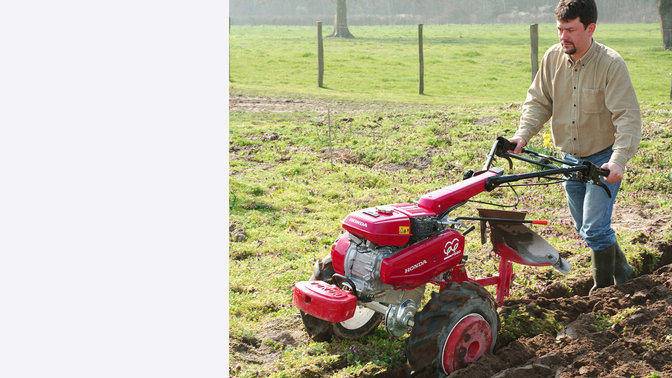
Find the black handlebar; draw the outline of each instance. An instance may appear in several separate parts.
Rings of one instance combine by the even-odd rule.
[[[609,170],[600,168],[589,162],[577,163],[566,161],[525,149],[521,151],[530,157],[522,156],[508,152],[515,149],[516,144],[500,136],[495,142],[488,156],[485,164],[483,170],[489,170],[495,157],[505,158],[509,163],[509,167],[513,168],[512,158],[530,163],[544,168],[544,170],[530,173],[514,175],[501,175],[490,177],[486,182],[486,190],[491,191],[501,184],[531,178],[545,177],[560,174],[568,176],[571,173],[576,173],[575,177],[583,182],[588,182],[602,187],[611,199],[611,193],[607,186],[602,182],[601,177],[605,177],[610,174]],[[550,163],[552,162],[559,163],[565,165],[565,167],[560,168]],[[531,157],[536,157],[538,160]]]

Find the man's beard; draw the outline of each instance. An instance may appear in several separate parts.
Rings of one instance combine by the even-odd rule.
[[[575,54],[577,50],[576,49],[575,45],[573,43],[569,42],[567,43],[571,44],[571,47],[565,47],[565,43],[563,42],[564,53],[568,54],[566,55],[571,55]]]

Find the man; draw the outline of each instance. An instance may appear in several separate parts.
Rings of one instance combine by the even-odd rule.
[[[599,186],[574,180],[566,181],[564,186],[569,208],[577,229],[592,251],[592,269],[594,284],[591,290],[625,282],[634,276],[634,269],[629,265],[623,252],[618,245],[611,223],[612,208],[628,161],[637,151],[641,135],[641,119],[640,110],[625,62],[617,52],[594,41],[592,37],[596,27],[597,9],[594,0],[560,0],[555,10],[558,34],[560,42],[548,49],[543,58],[540,69],[528,91],[523,107],[519,128],[510,141],[517,145],[513,153],[518,153],[552,116],[551,129],[554,143],[562,151],[564,160],[575,162],[588,161],[610,171],[605,180],[613,197],[608,197],[605,191]]]

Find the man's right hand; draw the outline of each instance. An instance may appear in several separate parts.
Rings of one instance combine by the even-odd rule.
[[[509,142],[517,144],[516,145],[515,149],[511,152],[514,154],[520,154],[522,151],[523,147],[525,147],[527,143],[522,137],[519,137],[515,136],[511,138],[509,138]]]

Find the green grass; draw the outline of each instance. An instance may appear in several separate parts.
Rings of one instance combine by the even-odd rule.
[[[428,192],[460,180],[467,169],[479,169],[496,136],[513,134],[530,78],[527,25],[425,26],[426,94],[417,96],[417,30],[413,27],[352,27],[356,40],[325,39],[327,59],[326,88],[316,87],[315,29],[306,27],[231,27],[231,93],[243,95],[280,96],[325,101],[332,110],[329,115],[315,111],[282,113],[230,111],[229,136],[229,205],[231,226],[246,239],[229,243],[229,291],[230,359],[233,376],[254,377],[368,376],[402,366],[405,337],[391,339],[382,328],[363,340],[320,343],[310,341],[303,332],[297,310],[291,306],[293,283],[309,278],[314,262],[328,253],[332,242],[342,231],[340,221],[350,212],[369,206],[413,201]],[[636,206],[652,221],[669,218],[672,203],[672,152],[668,146],[672,131],[672,107],[669,98],[672,52],[660,51],[660,33],[655,25],[599,25],[597,39],[619,51],[627,61],[642,107],[644,126],[640,152],[630,161],[627,176],[619,194],[617,206]],[[551,226],[534,228],[572,263],[572,271],[565,277],[548,268],[514,266],[516,277],[510,298],[523,299],[529,291],[538,292],[554,281],[563,283],[590,275],[589,251],[569,222],[552,222]],[[655,243],[672,243],[672,230],[667,222],[660,228],[642,230],[639,223],[617,229],[617,237],[638,271],[650,270],[657,260]],[[561,186],[518,188],[522,200],[517,209],[531,212],[528,219],[554,219],[567,212]],[[502,341],[537,332],[554,333],[562,321],[539,309],[521,309],[502,315]],[[492,274],[498,267],[489,245],[481,245],[477,231],[467,236],[468,271],[471,278]],[[515,199],[511,191],[502,188],[475,198],[509,205]],[[282,344],[268,335],[272,331],[299,331],[295,345]],[[540,25],[541,47],[555,43],[554,25]],[[475,216],[476,203],[456,210],[453,215]],[[530,146],[541,149],[542,137],[536,137]],[[519,163],[513,171],[524,170]]]
[[[278,96],[305,97],[321,97],[344,100],[440,104],[481,103],[494,104],[523,101],[530,79],[529,27],[525,25],[426,25],[424,29],[425,95],[418,95],[418,61],[417,26],[371,26],[354,28],[355,39],[324,38],[325,64],[325,88],[317,88],[317,67],[316,28],[296,26],[232,26],[230,33],[230,77],[233,93],[253,93]],[[595,36],[596,40],[617,50],[627,62],[639,100],[646,103],[658,103],[669,99],[672,64],[672,51],[663,51],[659,26],[655,24],[599,24]],[[539,60],[548,46],[558,42],[554,24],[540,24],[539,29]]]
[[[506,106],[478,106],[411,112],[362,112],[358,114],[331,113],[331,138],[326,114],[316,113],[252,113],[232,111],[230,126],[230,221],[245,232],[246,240],[230,243],[230,283],[229,294],[231,339],[233,344],[253,341],[280,353],[264,373],[274,377],[324,375],[343,376],[372,375],[375,371],[401,367],[404,338],[392,339],[381,329],[368,338],[356,341],[339,341],[331,344],[308,341],[304,333],[297,347],[278,345],[263,336],[275,321],[288,321],[295,330],[301,330],[298,312],[291,304],[292,284],[310,276],[314,262],[328,253],[331,243],[342,230],[339,222],[351,211],[375,205],[413,201],[425,193],[460,180],[464,170],[480,168],[495,136],[512,133],[511,121],[519,111]],[[672,171],[672,151],[663,147],[666,139],[659,136],[672,132],[672,110],[661,106],[643,109],[645,132],[641,150],[630,164],[630,171],[618,197],[618,206],[640,206],[653,218],[670,214],[672,183],[665,179]],[[548,283],[590,276],[589,252],[569,222],[553,222],[549,227],[536,227],[537,231],[566,256],[573,266],[569,275],[563,276],[549,268],[513,266],[517,277],[510,298],[525,298],[527,291],[539,292]],[[670,227],[653,230],[640,230],[635,226],[616,230],[627,255],[639,271],[651,268],[644,265],[655,263],[655,243],[672,241]],[[530,212],[529,219],[553,219],[566,208],[561,186],[518,188],[521,199],[518,209]],[[528,332],[553,332],[558,326],[558,320],[543,314],[517,313],[503,316],[502,340],[523,336]],[[477,231],[467,237],[466,253],[470,256],[467,267],[471,278],[495,273],[497,261],[491,254],[489,245],[480,245]],[[235,350],[231,356],[232,365],[241,364],[234,376],[254,376],[261,365],[241,360]],[[510,190],[501,189],[479,195],[476,199],[511,204],[514,198]],[[476,203],[456,210],[454,215],[475,216]],[[652,233],[651,238],[639,243],[630,242],[645,232]],[[535,138],[531,146],[541,148],[542,138]],[[646,253],[653,254],[651,259],[639,260]],[[519,163],[513,171],[524,171]],[[506,169],[505,161],[498,164]]]
[[[527,305],[519,304],[515,306],[508,307],[506,313],[500,314],[501,323],[498,343],[506,342],[507,343],[512,341],[519,337],[532,337],[542,333],[546,333],[555,336],[562,328],[560,321],[562,319],[557,319],[553,310],[540,308],[535,302]]]

